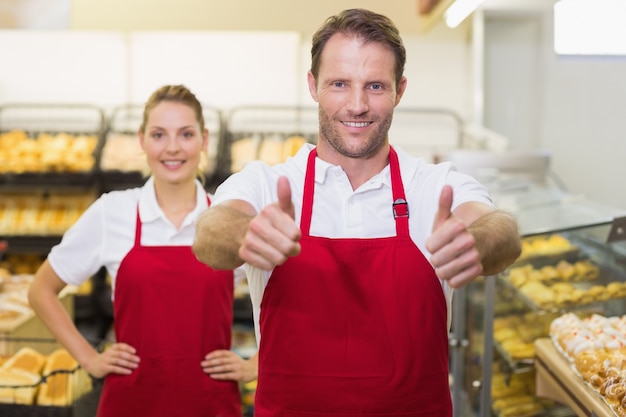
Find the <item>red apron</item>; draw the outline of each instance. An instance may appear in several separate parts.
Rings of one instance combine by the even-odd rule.
[[[428,261],[409,237],[408,212],[396,153],[392,148],[389,156],[394,205],[390,200],[389,214],[396,217],[397,236],[365,239],[345,238],[337,239],[309,236],[313,203],[316,149],[309,156],[305,180],[301,224],[301,253],[273,271],[263,296],[260,319],[259,377],[255,403],[255,417],[278,416],[353,416],[357,415],[441,417],[452,416],[452,410],[448,379],[447,307],[440,281]]]
[[[232,271],[213,271],[196,259],[190,246],[141,246],[141,221],[137,210],[135,243],[120,265],[115,287],[114,308],[114,323],[116,339],[135,347],[140,358],[139,367],[128,376],[113,374],[106,376],[100,401],[98,417],[135,417],[140,416],[161,417],[242,417],[241,403],[238,385],[236,381],[216,381],[202,371],[201,362],[206,354],[216,349],[229,349],[231,345],[234,282]]]

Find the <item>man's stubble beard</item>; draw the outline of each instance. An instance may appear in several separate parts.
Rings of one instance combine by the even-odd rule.
[[[320,137],[324,139],[333,149],[341,155],[346,157],[360,159],[367,159],[375,155],[386,143],[388,132],[392,123],[393,113],[389,113],[387,117],[383,119],[376,117],[373,119],[369,118],[366,120],[374,121],[377,125],[376,129],[367,138],[357,150],[348,149],[341,135],[334,126],[335,120],[331,117],[320,107],[318,111],[319,115],[319,121]],[[360,118],[348,118],[353,121]]]

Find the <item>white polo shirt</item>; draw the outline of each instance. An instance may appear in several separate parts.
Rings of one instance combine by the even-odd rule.
[[[53,269],[66,284],[79,285],[91,277],[104,266],[112,279],[113,291],[120,263],[133,246],[135,237],[137,205],[138,205],[142,224],[141,244],[147,246],[191,246],[195,236],[197,217],[208,208],[207,194],[200,182],[196,181],[196,208],[186,216],[179,230],[169,221],[157,203],[154,185],[154,180],[151,176],[143,187],[109,192],[101,195],[63,236],[62,241],[51,249],[48,259]],[[241,267],[236,273],[236,283],[245,276],[245,270]]]
[[[333,238],[370,238],[396,236],[396,227],[392,212],[392,192],[389,165],[356,190],[352,190],[348,177],[340,166],[335,166],[316,158],[315,189],[310,234],[314,236]],[[422,158],[414,158],[394,145],[399,159],[400,169],[409,210],[409,225],[411,238],[426,257],[431,258],[425,247],[425,241],[430,236],[441,190],[446,183],[453,187],[453,209],[466,202],[475,201],[495,207],[485,188],[472,177],[459,173],[450,162],[435,164],[428,163]],[[284,163],[272,166],[257,161],[247,164],[243,170],[231,176],[216,190],[214,204],[234,199],[246,200],[259,212],[263,207],[277,201],[276,183],[280,175],[290,179],[292,198],[295,208],[296,222],[300,222],[305,172],[308,156],[313,145],[305,144],[295,156]],[[255,322],[257,330],[262,295],[271,273],[246,265],[246,272],[252,300]],[[452,290],[445,281],[441,281],[448,307],[448,324],[450,324]]]

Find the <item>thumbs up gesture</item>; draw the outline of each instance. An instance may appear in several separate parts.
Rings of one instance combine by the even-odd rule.
[[[288,258],[299,254],[301,249],[299,242],[301,235],[299,227],[295,221],[294,205],[291,199],[291,189],[287,177],[280,177],[277,186],[278,201],[263,208],[260,213],[251,220],[239,251],[240,258],[253,266],[266,270],[272,270],[275,266],[283,264]]]
[[[452,213],[453,191],[450,185],[444,186],[440,195],[438,210],[435,216],[431,235],[426,242],[426,248],[431,254],[430,260],[439,278],[443,280],[447,280],[452,287],[461,287],[482,273],[482,266],[479,252],[473,235],[469,232],[466,224]]]

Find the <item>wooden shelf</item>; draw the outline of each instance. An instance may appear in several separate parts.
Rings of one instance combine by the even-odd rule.
[[[540,338],[535,341],[535,347],[536,355],[535,359],[536,379],[536,396],[551,399],[568,406],[579,416],[584,417],[592,416],[603,417],[616,417],[616,415],[605,402],[599,394],[586,385],[580,376],[575,373],[570,362],[558,352],[549,338]]]

